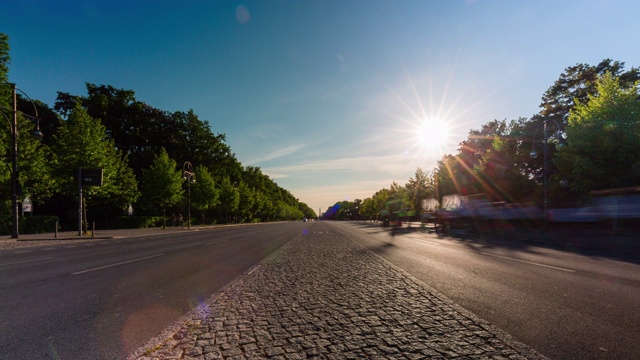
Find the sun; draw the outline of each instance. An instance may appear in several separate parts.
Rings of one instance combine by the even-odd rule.
[[[450,140],[451,134],[451,126],[446,120],[435,118],[425,118],[417,125],[417,145],[422,149],[441,150],[447,145]]]

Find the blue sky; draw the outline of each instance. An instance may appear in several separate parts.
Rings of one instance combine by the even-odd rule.
[[[486,0],[398,1],[70,1],[2,1],[0,16],[0,31],[9,35],[11,51],[10,80],[28,95],[52,105],[58,91],[84,95],[86,82],[134,90],[137,99],[167,111],[192,109],[218,133],[224,133],[231,148],[243,165],[258,166],[279,184],[318,212],[342,200],[364,199],[395,181],[403,185],[420,168],[430,171],[445,153],[454,153],[469,131],[489,121],[529,117],[538,111],[541,96],[567,67],[580,63],[596,64],[606,58],[625,62],[627,68],[640,66],[640,49],[634,41],[640,31],[640,2],[611,0],[493,1]],[[449,135],[438,134],[427,144],[420,143],[419,128],[425,120],[448,126]]]

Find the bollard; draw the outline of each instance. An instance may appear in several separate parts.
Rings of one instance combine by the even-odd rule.
[[[58,223],[56,220],[55,225],[55,233],[54,237],[57,238],[58,238]]]
[[[90,236],[95,237],[95,222],[96,221],[92,222],[92,235]]]

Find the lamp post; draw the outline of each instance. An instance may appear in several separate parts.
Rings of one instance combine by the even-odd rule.
[[[18,158],[18,141],[19,127],[22,123],[18,124],[17,95],[17,90],[27,97],[34,107],[35,117],[22,113],[22,115],[30,120],[35,121],[36,125],[33,135],[36,139],[41,139],[43,135],[39,128],[39,121],[37,111],[35,105],[29,96],[21,90],[17,88],[15,84],[11,83],[1,83],[0,85],[12,87],[12,108],[10,109],[2,108],[10,111],[14,114],[11,120],[2,112],[3,117],[8,121],[10,127],[12,146],[12,162],[11,181],[13,222],[12,227],[12,233],[11,238],[19,239],[19,212],[18,195],[19,181]]]
[[[560,127],[559,124],[554,120],[550,119],[546,119],[541,126],[543,127],[543,141],[538,143],[542,145],[543,153],[543,205],[544,227],[547,228],[548,220],[548,154],[547,150],[548,146],[548,141],[547,124],[549,121],[553,122],[556,126],[559,131]],[[535,137],[540,127],[539,125],[534,132],[532,146],[532,150],[529,156],[534,159],[538,157],[538,154],[535,150]]]
[[[193,170],[192,164],[188,161],[183,164],[183,180],[187,181],[188,191],[188,201],[187,224],[187,228],[190,229],[190,210],[191,206],[190,195],[190,185],[191,183],[195,183],[195,173]]]

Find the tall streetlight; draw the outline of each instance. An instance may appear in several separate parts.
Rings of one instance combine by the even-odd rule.
[[[183,164],[183,180],[187,181],[188,191],[188,201],[187,224],[187,228],[190,229],[190,210],[191,206],[190,193],[190,185],[191,183],[195,183],[195,173],[193,169],[192,164],[188,161]]]
[[[12,108],[10,109],[2,107],[3,110],[10,110],[13,114],[13,119],[8,118],[3,112],[0,112],[8,122],[11,130],[12,146],[12,168],[11,177],[12,201],[13,221],[11,238],[19,239],[19,212],[18,195],[19,181],[18,158],[18,134],[19,126],[24,123],[18,123],[17,96],[17,91],[20,91],[32,104],[34,108],[35,117],[25,114],[21,112],[24,117],[32,121],[35,121],[36,127],[33,133],[34,138],[41,139],[43,135],[39,128],[39,121],[36,106],[28,95],[24,92],[16,87],[16,85],[12,83],[0,83],[0,85],[12,87]]]
[[[549,121],[553,122],[558,130],[561,129],[559,125],[555,120],[551,119],[547,119],[543,121],[543,124],[539,125],[534,132],[532,144],[532,150],[529,156],[534,159],[538,157],[538,154],[535,150],[535,144],[542,144],[543,154],[543,205],[544,227],[547,228],[548,216],[548,154],[547,150],[548,146],[548,141],[547,124]],[[543,142],[536,142],[535,137],[541,125],[543,128]]]

